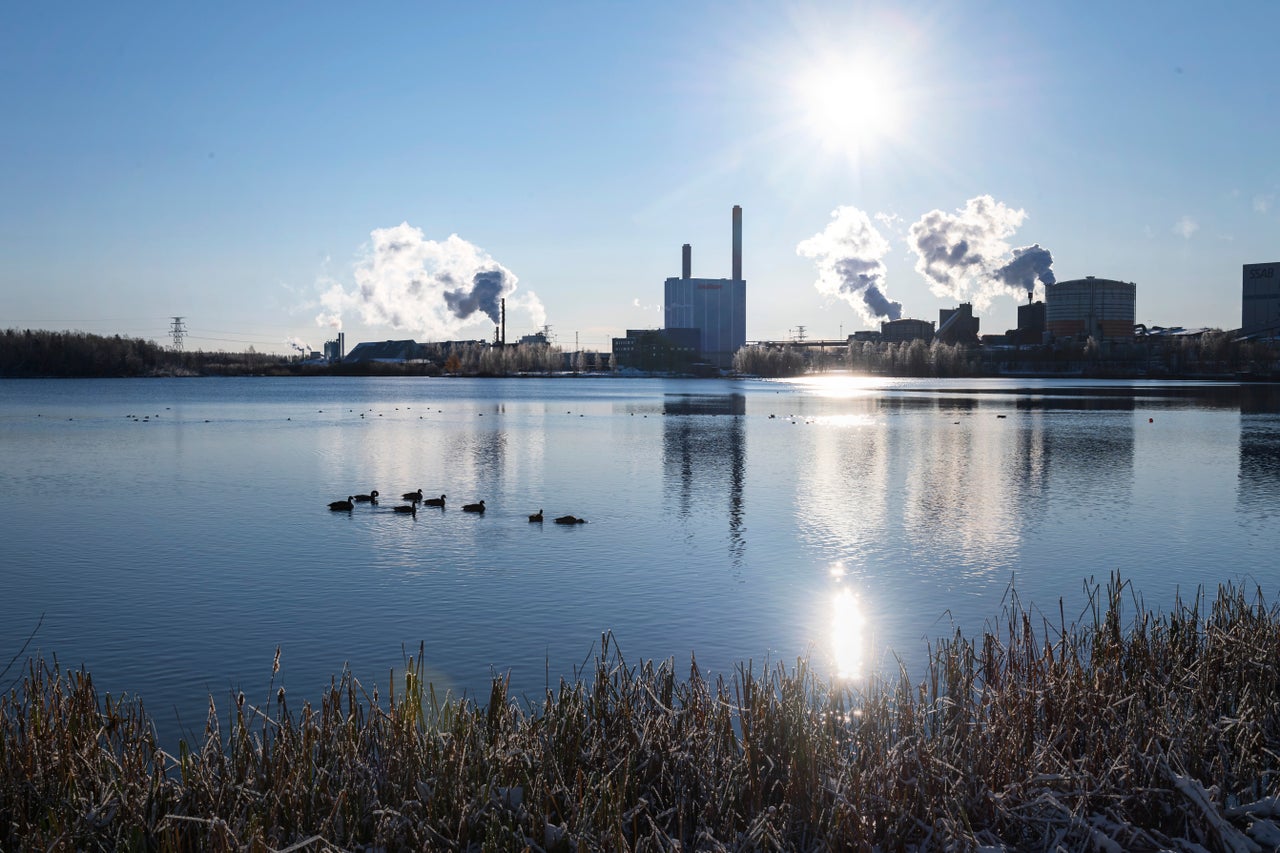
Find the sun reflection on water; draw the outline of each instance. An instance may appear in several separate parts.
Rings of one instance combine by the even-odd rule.
[[[864,661],[864,642],[865,626],[857,596],[849,588],[841,588],[832,599],[831,652],[835,663],[837,677],[844,679],[856,679],[861,677]],[[832,575],[843,574],[843,567],[832,569]]]

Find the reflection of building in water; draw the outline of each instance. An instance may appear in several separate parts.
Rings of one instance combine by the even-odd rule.
[[[1240,389],[1240,419],[1237,491],[1237,504],[1260,514],[1271,515],[1280,514],[1280,451],[1280,389],[1273,385],[1247,385]]]
[[[679,481],[679,488],[666,490],[678,495],[677,511],[681,519],[688,521],[695,513],[696,504],[706,492],[713,496],[725,495],[728,505],[730,557],[735,570],[741,569],[745,548],[743,525],[746,448],[745,432],[742,417],[745,413],[745,396],[740,394],[716,395],[687,395],[671,394],[664,397],[664,478]]]

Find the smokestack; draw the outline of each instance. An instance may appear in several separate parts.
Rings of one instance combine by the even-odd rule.
[[[682,279],[687,280],[691,278],[691,245],[687,243],[682,245]]]
[[[504,348],[506,343],[505,330],[505,298],[501,298],[500,303],[501,331],[501,343]]]
[[[733,237],[732,260],[732,277],[735,281],[742,280],[742,210],[740,205],[734,205],[732,213],[732,229]]]

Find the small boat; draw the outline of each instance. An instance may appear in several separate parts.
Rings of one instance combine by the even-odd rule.
[[[477,503],[467,504],[462,507],[464,512],[477,513],[485,513],[485,502],[481,500]]]
[[[541,508],[537,513],[528,515],[529,522],[534,522],[539,523],[543,522],[543,511]]]
[[[328,503],[328,509],[335,511],[351,511],[354,507],[353,497],[349,496],[346,500],[341,500]]]
[[[446,495],[442,494],[439,498],[426,499],[421,502],[426,506],[433,506],[444,507],[445,503]]]
[[[555,518],[555,523],[558,524],[570,525],[577,524],[586,523],[586,520],[572,515],[567,515]]]

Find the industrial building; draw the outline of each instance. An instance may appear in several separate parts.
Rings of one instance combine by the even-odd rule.
[[[1047,332],[1054,338],[1093,339],[1099,342],[1133,340],[1134,334],[1136,299],[1136,284],[1088,276],[1083,279],[1069,280],[1046,285],[1045,321]]]
[[[732,213],[732,279],[692,278],[691,245],[682,246],[682,272],[680,278],[666,278],[664,289],[664,325],[666,330],[699,329],[698,360],[722,369],[731,369],[734,355],[746,342],[745,282],[742,277],[742,209],[735,204]]]
[[[694,328],[672,328],[659,330],[627,330],[625,338],[612,338],[613,362],[619,368],[630,368],[647,372],[685,372],[698,360],[701,337],[701,330]]]
[[[1280,337],[1280,262],[1243,265],[1242,312],[1241,335],[1255,337]]]
[[[898,343],[911,342],[915,340],[922,340],[926,343],[931,343],[935,333],[934,322],[916,319],[905,318],[881,322],[881,340],[886,343],[894,342]]]
[[[940,317],[936,333],[936,337],[944,343],[951,344],[977,344],[978,340],[980,320],[974,316],[971,303],[961,303],[956,309],[940,309]]]
[[[325,342],[323,349],[323,356],[325,360],[332,362],[341,361],[345,354],[345,336],[343,332],[338,332],[335,340]]]

